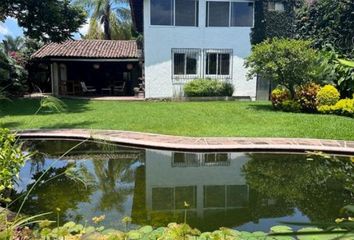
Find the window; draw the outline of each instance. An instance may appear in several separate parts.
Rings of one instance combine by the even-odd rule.
[[[207,13],[206,25],[210,27],[227,27],[231,26],[242,27],[253,27],[254,11],[254,3],[250,1],[244,1],[240,2],[230,1],[232,2],[226,1],[207,1]]]
[[[253,27],[254,11],[254,9],[253,2],[233,2],[231,8],[231,26],[244,27]]]
[[[198,26],[198,0],[175,0],[175,26]]]
[[[173,58],[173,75],[176,76],[184,76],[191,75],[195,77],[198,73],[198,66],[200,51],[195,49],[174,49],[172,50]]]
[[[177,26],[198,26],[198,10],[199,0],[151,0],[151,25],[156,25]]]
[[[230,10],[229,12],[230,3],[228,2],[207,2],[207,26],[216,27],[228,27],[229,25],[229,21],[230,15],[229,17]]]
[[[173,0],[151,0],[151,24],[154,25],[172,25],[174,16],[173,15]]]
[[[277,2],[271,1],[269,2],[268,3],[268,11],[277,11],[281,12],[285,11],[284,3],[280,2]]]
[[[228,50],[227,52],[221,51],[215,51],[217,52],[209,51],[207,50],[205,54],[206,62],[205,61],[206,68],[205,66],[206,70],[205,74],[208,75],[222,75],[227,76],[231,75],[230,72],[231,66],[231,54]]]

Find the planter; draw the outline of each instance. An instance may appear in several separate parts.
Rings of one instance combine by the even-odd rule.
[[[145,98],[145,92],[144,91],[140,91],[136,93],[136,97],[141,98]]]

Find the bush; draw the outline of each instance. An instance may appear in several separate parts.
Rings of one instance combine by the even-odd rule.
[[[277,88],[273,90],[271,94],[271,98],[272,104],[275,109],[280,110],[282,109],[282,106],[283,102],[290,99],[290,92],[288,90],[281,88]]]
[[[293,112],[297,113],[301,112],[301,107],[300,103],[294,100],[286,100],[282,103],[282,107],[281,109],[285,112]]]
[[[191,97],[204,97],[223,96],[232,96],[234,89],[233,85],[231,83],[223,82],[218,80],[208,79],[196,79],[187,83],[184,87],[184,92],[186,96]]]
[[[12,188],[14,183],[15,178],[24,164],[26,159],[28,156],[24,155],[21,148],[21,145],[17,143],[15,135],[11,134],[8,129],[0,129],[0,189],[0,201],[8,201],[6,194],[6,191]]]
[[[340,98],[340,94],[339,92],[334,86],[330,85],[325,85],[325,86],[321,88],[317,94],[317,104],[319,107],[322,106],[327,105],[329,106],[334,105],[338,102]]]
[[[267,80],[285,87],[290,91],[293,100],[295,97],[296,87],[311,81],[323,81],[321,69],[323,67],[318,63],[321,59],[321,54],[316,50],[311,47],[311,42],[307,41],[291,39],[276,39],[267,40],[253,47],[251,55],[246,59],[245,66],[249,68],[248,77],[251,78],[257,75],[263,76],[261,79]]]
[[[348,99],[343,99],[338,101],[335,105],[325,105],[321,106],[318,108],[319,112],[327,114],[335,114],[345,116],[354,117],[354,97],[353,99],[349,99],[347,98]]]
[[[308,83],[299,87],[296,94],[300,105],[303,112],[310,112],[312,113],[317,111],[317,96],[319,89],[320,91],[320,87],[318,84],[312,83]]]

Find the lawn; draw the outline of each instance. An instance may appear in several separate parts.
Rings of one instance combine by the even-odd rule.
[[[1,103],[0,122],[1,126],[13,129],[32,129],[39,128],[43,129],[58,128],[113,129],[188,136],[216,136],[269,137],[292,137],[354,140],[354,119],[346,117],[314,114],[298,114],[273,111],[270,103],[266,102],[127,102],[105,101],[71,100],[63,100],[67,105],[67,111],[62,113],[52,113],[44,111],[34,115],[39,106],[39,100],[31,99],[22,99],[9,102]]]

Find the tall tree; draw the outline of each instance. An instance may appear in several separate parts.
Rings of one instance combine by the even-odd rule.
[[[81,7],[70,4],[70,0],[0,0],[0,21],[2,21],[8,17],[13,17],[17,19],[19,26],[24,28],[24,34],[31,38],[41,40],[45,42],[49,41],[60,42],[72,37],[72,33],[78,31],[79,27],[85,23],[86,17],[85,11]]]
[[[124,24],[127,22],[131,21],[130,11],[127,4],[128,0],[75,0],[75,4],[86,7],[91,14],[91,18],[95,19],[100,22],[103,26],[104,38],[106,40],[111,40],[112,38],[112,25],[117,25],[119,26]],[[120,28],[114,27],[113,29],[118,29]]]

